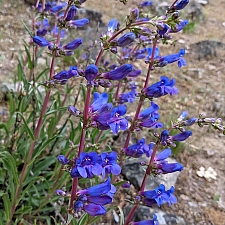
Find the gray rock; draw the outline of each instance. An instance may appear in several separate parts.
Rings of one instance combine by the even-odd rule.
[[[203,17],[202,7],[200,3],[198,1],[194,0],[193,1],[189,1],[191,2],[182,10],[182,18],[186,19],[192,22],[199,22],[203,19],[204,15]]]
[[[192,76],[190,77],[195,78],[202,79],[203,78],[205,74],[205,70],[204,69],[196,68],[189,68],[188,71],[188,76]]]
[[[198,3],[204,5],[206,5],[210,2],[207,0],[198,0]]]
[[[225,44],[221,42],[217,41],[208,40],[204,40],[191,45],[190,46],[190,53],[192,54],[193,58],[197,58],[198,60],[207,59],[207,60],[218,57],[222,57],[225,56]]]
[[[140,161],[144,161],[148,162],[150,158],[144,157],[137,159],[130,159],[124,163],[124,165],[122,168],[122,173],[126,179],[130,181],[130,183],[134,185],[134,186],[137,190],[140,189],[140,188],[145,172],[144,168],[147,168],[140,165]],[[175,186],[177,178],[178,177],[180,172],[173,172],[175,173],[157,175],[157,177],[149,176],[147,179],[145,190],[151,190],[157,188],[160,184],[164,184],[167,190],[171,188],[171,186]],[[167,159],[169,163],[170,162],[176,162],[176,160],[172,159]]]

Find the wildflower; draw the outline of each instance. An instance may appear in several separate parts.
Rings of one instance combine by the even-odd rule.
[[[78,197],[76,201],[74,203],[74,212],[77,213],[81,212],[83,210],[92,216],[104,215],[106,212],[104,205],[111,203],[113,199],[112,198],[115,192],[115,186],[110,183],[110,177],[108,177],[108,179],[104,182],[95,186],[88,188],[84,190],[81,190],[77,192]]]
[[[82,152],[79,158],[77,158],[75,163],[77,170],[81,176],[85,178],[89,177],[90,178],[94,176],[95,175],[99,175],[102,173],[102,169],[101,165],[97,163],[98,157],[98,156],[96,152],[90,152],[88,153]]]
[[[197,123],[199,119],[197,118],[191,118],[187,120],[182,122],[181,124],[184,126],[191,126],[196,123]]]
[[[105,105],[108,101],[108,94],[105,92],[101,94],[97,92],[95,92],[94,95],[94,100],[90,107],[91,111],[94,112],[100,110],[104,104]]]
[[[137,20],[139,16],[139,12],[138,8],[134,8],[133,10],[132,8],[130,15],[129,14],[129,19],[132,23],[133,22]]]
[[[177,201],[176,197],[173,195],[174,189],[173,185],[169,190],[166,191],[165,188],[166,187],[162,184],[160,184],[160,186],[154,190],[146,191],[145,192],[143,191],[139,192],[140,195],[143,196],[142,200],[147,206],[151,206],[157,203],[159,207],[163,204],[167,202],[170,207],[172,205],[170,204],[175,204]]]
[[[125,183],[120,186],[123,188],[130,188],[130,183],[128,182]]]
[[[69,21],[73,19],[76,15],[77,10],[75,6],[71,6],[65,19],[67,21]]]
[[[184,20],[180,22],[181,23],[176,24],[176,26],[169,29],[168,28],[168,33],[176,33],[180,31],[188,24],[188,20]]]
[[[129,92],[120,94],[119,99],[120,104],[122,104],[126,102],[129,102],[133,103],[136,97],[136,89],[137,88],[133,89]]]
[[[89,23],[89,20],[86,18],[82,18],[84,19],[72,20],[71,20],[67,23],[70,25],[76,28],[79,27],[77,28],[83,27]]]
[[[129,77],[136,77],[140,75],[142,71],[140,70],[134,70],[127,75]]]
[[[189,0],[182,0],[178,2],[177,2],[174,7],[176,10],[180,10],[186,7],[186,6],[189,2]]]
[[[110,127],[113,133],[114,134],[118,133],[119,129],[124,130],[126,130],[128,126],[128,122],[125,118],[121,118],[126,112],[126,106],[124,105],[119,105],[119,106],[112,109],[110,116],[110,118],[107,122],[107,123]]]
[[[151,155],[153,144],[148,145],[145,143],[145,139],[143,138],[137,141],[139,142],[135,144],[128,147],[129,148],[124,149],[125,154],[128,156],[135,157],[133,158],[138,158],[142,156],[144,154],[145,154],[149,157]]]
[[[133,65],[129,64],[125,64],[107,73],[105,73],[104,72],[103,77],[110,80],[120,80],[126,77],[129,73],[133,71]]]
[[[177,120],[179,122],[183,120],[188,116],[188,112],[187,111],[183,111],[180,115]]]
[[[102,176],[104,180],[105,176],[106,175],[111,174],[115,175],[119,175],[121,171],[121,167],[118,165],[117,160],[117,156],[116,152],[112,151],[113,152],[107,153],[103,152],[103,153],[99,155],[99,163],[102,167]]]
[[[71,161],[68,159],[63,155],[59,155],[57,158],[59,162],[63,165],[65,165],[69,163]]]
[[[149,62],[151,58],[153,49],[151,48],[147,48],[147,52],[148,54],[146,58],[146,61],[144,62]],[[158,47],[156,47],[155,50],[154,55],[154,59],[155,59],[159,58],[159,54],[160,52]]]
[[[109,21],[108,26],[108,30],[107,35],[110,37],[113,35],[114,31],[118,29],[120,25],[120,23],[115,19],[113,19]]]
[[[117,45],[120,47],[124,47],[134,42],[134,41],[136,37],[135,33],[129,32],[120,37],[117,41]]]
[[[180,133],[176,135],[171,137],[171,140],[174,141],[184,141],[185,140],[192,135],[192,132],[188,130],[189,131],[185,131]]]
[[[137,222],[131,222],[130,225],[158,225],[157,217],[154,213],[153,218],[153,220],[145,220]]]
[[[85,77],[88,82],[90,83],[97,77],[98,73],[98,67],[96,65],[92,64],[90,65],[88,65],[84,73],[85,73]]]
[[[33,42],[40,46],[41,47],[45,47],[49,45],[51,43],[49,42],[45,39],[41,37],[37,36],[34,36],[33,38]]]
[[[169,131],[168,130],[164,130],[161,132],[160,141],[164,146],[167,145],[167,141],[169,137]]]
[[[164,23],[159,23],[156,25],[158,29],[157,32],[161,38],[164,37],[165,33],[166,34],[170,27],[166,24]]]
[[[177,88],[175,87],[174,86],[176,82],[174,78],[170,80],[169,78],[165,76],[161,76],[161,80],[158,82],[150,86],[151,87],[145,88],[143,89],[143,93],[144,93],[146,97],[154,98],[158,98],[164,96],[168,94],[173,95],[173,94],[177,94],[178,92]]]
[[[82,43],[82,39],[78,38],[79,39],[76,39],[64,46],[63,45],[63,49],[68,50],[74,50],[78,48]]]
[[[63,7],[64,7],[68,4],[65,3],[63,4],[57,5],[52,7],[50,10],[52,13],[56,13],[63,9]]]
[[[179,68],[183,66],[186,66],[186,62],[184,58],[181,57],[185,55],[185,51],[184,49],[180,49],[180,52],[176,54],[167,55],[167,56],[160,57],[157,59],[157,63],[156,66],[162,67],[168,64],[169,64],[173,63],[177,61],[178,62],[178,66]]]
[[[80,111],[78,110],[73,106],[68,106],[68,110],[72,115],[76,116],[80,115]]]

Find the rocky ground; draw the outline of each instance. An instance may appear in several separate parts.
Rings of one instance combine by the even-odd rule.
[[[174,48],[168,47],[162,47],[165,54],[177,52],[180,48],[184,48],[188,51],[184,58],[187,60],[187,66],[181,69],[177,69],[176,64],[159,70],[154,71],[151,78],[153,82],[157,80],[161,74],[170,77],[175,77],[180,94],[175,97],[162,99],[158,102],[161,106],[162,122],[164,118],[169,122],[170,118],[176,118],[182,110],[188,110],[190,117],[194,117],[201,113],[208,117],[219,117],[225,120],[225,75],[224,71],[225,65],[225,42],[223,43],[225,36],[225,2],[222,0],[212,1],[198,1],[190,0],[191,4],[184,13],[183,17],[187,16],[194,25],[190,29],[175,36],[177,43]],[[162,207],[166,214],[164,214],[160,210],[157,215],[160,219],[160,224],[213,225],[225,225],[225,140],[224,136],[207,127],[199,128],[194,126],[193,131],[193,136],[180,148],[184,151],[176,156],[176,160],[183,164],[185,168],[178,177],[176,183],[176,195],[178,198],[178,203],[172,207]],[[29,41],[29,37],[24,29],[21,21],[25,21],[28,26],[30,26],[29,17],[32,11],[30,7],[21,0],[16,1],[12,0],[0,0],[0,82],[12,83],[17,63],[17,53],[23,50],[23,41]],[[98,17],[96,24],[100,21],[106,25],[111,18],[116,18],[122,22],[124,15],[128,14],[133,5],[137,1],[131,1],[125,6],[118,1],[87,0],[85,6],[91,10],[95,9],[101,12],[103,16],[94,13],[92,19]],[[160,1],[153,10],[159,11],[164,9],[171,1]],[[139,219],[143,219],[149,212],[144,206],[138,214]],[[210,178],[204,173],[207,169],[212,176],[216,172],[216,179]],[[136,65],[145,71],[146,66],[144,63]],[[99,24],[99,30],[104,29],[104,24]],[[91,32],[97,32],[96,36],[101,32],[92,29]],[[150,214],[155,210],[150,209]],[[210,173],[209,168],[213,169]],[[128,197],[125,192],[124,196]]]

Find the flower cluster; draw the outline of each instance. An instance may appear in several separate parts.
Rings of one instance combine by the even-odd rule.
[[[104,152],[98,155],[96,152],[91,152],[87,153],[83,152],[81,153],[80,157],[76,158],[73,166],[70,173],[72,178],[79,177],[87,178],[91,178],[95,175],[97,176],[101,174],[103,178],[108,174],[119,175],[121,171],[121,167],[118,165],[117,160],[117,156],[116,152],[111,151],[113,152],[108,153]],[[65,156],[61,155],[58,158],[59,162],[65,165],[71,162],[68,160]]]

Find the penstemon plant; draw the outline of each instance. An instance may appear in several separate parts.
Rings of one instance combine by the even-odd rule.
[[[153,216],[152,220],[132,221],[135,212],[141,204],[150,207],[166,203],[170,206],[177,202],[173,185],[168,191],[163,184],[153,190],[145,190],[147,176],[155,176],[184,170],[180,163],[170,163],[166,160],[172,153],[170,147],[175,147],[177,142],[184,141],[192,135],[191,131],[185,128],[196,124],[200,126],[209,125],[219,131],[224,133],[224,127],[220,118],[207,118],[200,115],[195,118],[186,119],[188,115],[186,111],[182,112],[177,120],[168,128],[160,121],[159,107],[156,103],[157,99],[178,94],[175,79],[162,75],[155,84],[151,84],[150,75],[155,69],[177,62],[179,68],[186,65],[185,50],[181,48],[178,53],[167,55],[160,54],[159,46],[163,44],[173,44],[172,35],[180,31],[187,25],[189,21],[180,19],[180,11],[189,4],[189,0],[175,0],[164,15],[152,16],[147,9],[153,2],[145,1],[138,3],[136,8],[132,9],[123,26],[115,18],[109,21],[107,31],[101,35],[99,52],[94,60],[78,51],[82,45],[82,37],[65,44],[64,36],[68,36],[71,29],[85,28],[90,21],[86,18],[74,19],[85,0],[68,0],[68,2],[47,2],[43,0],[35,5],[32,20],[32,30],[25,26],[31,37],[31,44],[25,44],[26,57],[18,58],[18,75],[17,80],[20,84],[18,93],[13,94],[9,92],[9,108],[10,114],[7,122],[1,124],[1,137],[4,141],[0,154],[2,167],[0,171],[2,176],[1,183],[2,189],[1,194],[4,205],[4,210],[0,210],[2,224],[77,224],[81,225],[99,223],[105,214],[116,207],[113,201],[119,187],[129,187],[128,183],[120,178],[121,169],[125,160],[129,158],[139,158],[144,155],[150,159],[146,162],[139,161],[146,168],[140,189],[133,202],[133,206],[126,218],[122,220],[122,212],[120,224],[129,225],[157,225],[157,215]],[[110,133],[115,135],[119,133],[125,137],[121,147],[112,149],[107,143]],[[131,137],[136,137],[139,131],[148,128],[152,133],[153,140],[149,143],[143,138],[132,144]],[[63,67],[62,62],[63,57],[71,57],[75,63],[68,68],[56,72],[56,69]],[[39,72],[38,60],[42,56],[46,57],[47,68]],[[148,73],[144,74],[133,63],[145,61]],[[145,75],[145,80],[139,88],[134,80],[141,75]],[[125,115],[131,105],[134,112],[134,116]],[[177,134],[171,135],[175,129]],[[73,94],[74,102],[70,101]],[[147,102],[149,106],[145,108]]]

